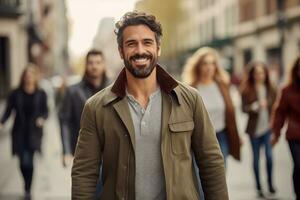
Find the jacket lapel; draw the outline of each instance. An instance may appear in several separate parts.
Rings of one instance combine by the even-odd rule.
[[[122,98],[121,100],[113,104],[113,106],[123,123],[126,127],[129,133],[130,137],[133,146],[134,152],[135,150],[135,134],[134,127],[130,113],[130,112],[126,98]]]

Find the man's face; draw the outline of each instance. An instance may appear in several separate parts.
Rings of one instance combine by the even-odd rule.
[[[139,78],[146,78],[150,75],[157,64],[158,56],[160,56],[160,48],[157,43],[155,39],[155,33],[151,29],[144,25],[132,25],[134,26],[129,26],[124,29],[123,36],[123,48],[119,47],[119,51],[120,55],[124,62],[126,68],[134,77]]]
[[[105,69],[104,61],[102,56],[100,55],[93,55],[93,54],[88,56],[86,66],[86,75],[90,78],[95,79],[101,77]]]

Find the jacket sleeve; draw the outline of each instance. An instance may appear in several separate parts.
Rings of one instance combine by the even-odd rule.
[[[84,108],[83,113],[81,117],[81,127],[77,144],[75,154],[72,170],[72,200],[81,200],[83,199],[90,200],[95,198],[96,186],[97,181],[99,176],[100,162],[102,160],[102,156],[100,144],[101,144],[100,139],[96,126],[95,114],[93,113],[96,111],[91,109],[89,104],[87,103]]]
[[[288,111],[288,107],[287,94],[286,95],[283,89],[282,93],[279,98],[279,101],[275,103],[274,107],[273,114],[271,122],[272,130],[273,128],[273,133],[278,137],[280,136],[280,132],[284,124],[286,119],[286,115]]]
[[[7,99],[6,103],[6,107],[3,115],[2,116],[0,123],[1,122],[3,125],[6,122],[10,115],[13,109],[14,102],[15,98],[14,100],[14,93],[16,92],[12,92]]]
[[[192,137],[192,147],[199,170],[199,173],[202,185],[206,200],[228,200],[228,194],[226,181],[225,176],[225,172],[224,161],[216,138],[216,134],[202,100],[200,96],[197,95],[195,108],[194,115],[194,120],[195,126],[194,131]]]
[[[61,136],[62,142],[63,154],[70,154],[72,153],[70,137],[70,131],[69,124],[71,124],[71,117],[73,112],[72,108],[73,108],[72,102],[73,102],[72,98],[73,98],[71,94],[70,89],[66,89],[66,93],[63,99],[62,105],[59,111],[59,118],[61,129]]]

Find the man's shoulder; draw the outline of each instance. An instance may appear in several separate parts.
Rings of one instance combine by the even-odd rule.
[[[98,92],[92,96],[87,100],[86,104],[88,104],[93,107],[95,106],[97,107],[102,106],[106,104],[108,98],[113,98],[116,96],[112,93],[111,89],[113,85],[111,84]]]
[[[175,89],[177,92],[184,96],[188,97],[190,99],[191,97],[194,101],[196,99],[199,94],[196,88],[195,88],[184,83],[178,81],[178,85]]]
[[[78,82],[68,86],[67,89],[71,91],[77,90],[78,89],[82,87],[83,85],[83,81],[80,81]]]

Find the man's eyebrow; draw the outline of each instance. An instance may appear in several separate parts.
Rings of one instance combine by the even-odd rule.
[[[146,38],[142,40],[146,41],[150,41],[154,42],[154,39],[150,38]]]
[[[137,40],[131,39],[127,40],[126,39],[125,44],[132,42],[135,42]]]

